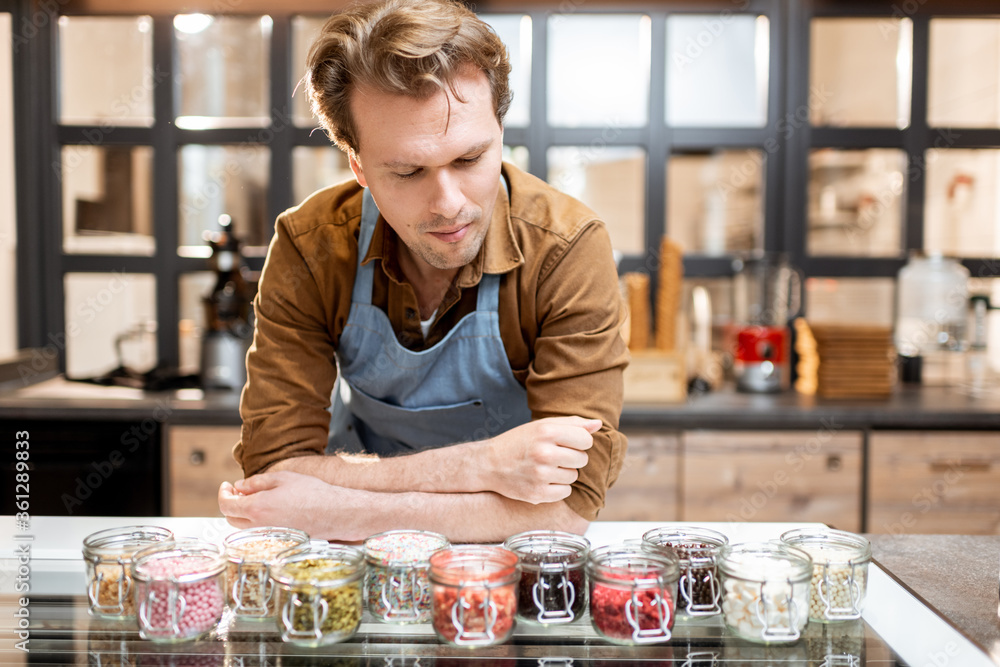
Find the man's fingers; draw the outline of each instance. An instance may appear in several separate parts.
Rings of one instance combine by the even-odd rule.
[[[281,482],[284,477],[298,474],[287,471],[277,471],[275,472],[264,472],[235,482],[234,487],[237,492],[241,494],[251,494],[271,489],[277,487]]]

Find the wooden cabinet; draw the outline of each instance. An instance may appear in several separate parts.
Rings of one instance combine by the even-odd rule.
[[[869,532],[905,534],[1000,534],[1000,432],[876,432],[869,436],[869,502],[867,528]]]
[[[649,432],[627,432],[628,450],[622,469],[615,484],[607,491],[605,508],[600,512],[599,519],[606,521],[674,521],[678,519],[678,437],[674,434],[664,434]]]
[[[859,531],[861,527],[862,433],[855,431],[832,431],[828,430],[775,432],[713,431],[687,431],[681,436],[680,465],[681,519],[685,521],[740,521],[823,522],[842,530]]]
[[[223,481],[234,481],[243,477],[242,469],[232,457],[232,448],[240,440],[240,426],[171,426],[168,430],[167,469],[167,513],[171,516],[189,516],[212,517],[221,516],[217,500],[218,488]]]

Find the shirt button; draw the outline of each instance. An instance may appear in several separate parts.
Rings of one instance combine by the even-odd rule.
[[[415,318],[416,317],[416,313],[415,309],[411,308],[406,308],[405,313],[406,318],[411,320]]]

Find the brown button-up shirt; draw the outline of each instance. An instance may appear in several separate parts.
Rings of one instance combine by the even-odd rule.
[[[605,491],[618,475],[628,443],[617,429],[623,400],[622,372],[629,359],[620,330],[625,313],[606,227],[590,209],[532,176],[506,163],[503,168],[510,197],[501,187],[486,238],[476,258],[460,270],[439,308],[426,339],[421,332],[417,297],[396,262],[398,237],[380,216],[364,263],[377,262],[371,302],[385,311],[401,344],[416,351],[435,345],[465,315],[476,309],[477,287],[484,272],[500,274],[499,329],[514,376],[525,388],[533,419],[570,415],[601,419],[603,424],[566,502],[579,515],[593,521],[604,504]],[[242,436],[233,453],[248,477],[281,459],[323,454],[327,445],[331,391],[337,374],[334,354],[348,318],[357,265],[363,189],[354,181],[324,189],[279,216],[260,280],[255,306],[256,322],[254,341],[247,358],[248,380],[241,397]]]

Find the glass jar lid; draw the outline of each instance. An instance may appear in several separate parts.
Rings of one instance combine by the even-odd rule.
[[[307,533],[296,528],[273,527],[259,527],[238,531],[226,537],[224,541],[224,545],[227,558],[233,563],[248,562],[264,563],[274,558],[283,551],[292,547],[308,543],[310,538]]]
[[[435,532],[415,530],[392,530],[370,536],[364,542],[363,547],[366,560],[373,565],[387,567],[427,567],[431,554],[450,545],[449,540],[443,535]]]
[[[430,578],[433,583],[452,586],[476,585],[490,587],[511,584],[518,580],[521,571],[517,554],[504,547],[481,545],[462,545],[443,549],[432,554],[429,560],[430,566]]]
[[[868,539],[860,535],[833,529],[820,529],[804,528],[787,531],[780,536],[781,542],[800,549],[808,553],[816,564],[830,563],[835,564],[861,564],[870,562],[872,555],[871,545]]]
[[[330,587],[351,583],[361,578],[365,570],[365,561],[363,552],[357,547],[333,544],[305,544],[284,550],[269,564],[270,577],[283,586],[297,586]]]
[[[523,532],[510,537],[504,543],[504,547],[514,552],[519,556],[522,569],[532,571],[555,569],[559,570],[579,567],[585,564],[590,552],[590,542],[585,537],[568,532],[549,530],[536,530]]]
[[[224,553],[220,547],[204,540],[189,538],[183,538],[168,541],[147,547],[135,553],[131,568],[133,578],[143,582],[158,580],[165,580],[180,584],[195,582],[218,575],[224,570],[226,563]]]
[[[93,561],[111,559],[117,559],[122,557],[131,558],[136,551],[157,543],[173,539],[173,534],[170,530],[160,527],[149,525],[134,525],[98,531],[89,535],[83,540],[83,555],[85,559]]]
[[[801,582],[810,580],[813,572],[812,560],[808,553],[802,550],[777,541],[769,542],[751,542],[727,545],[721,548],[718,563],[719,570],[725,575],[734,578],[757,582],[778,581]]]
[[[650,530],[643,534],[642,539],[644,543],[659,547],[670,547],[676,550],[682,566],[687,566],[691,560],[713,559],[717,556],[720,549],[728,543],[728,539],[724,534],[711,529],[696,527],[680,526],[682,527],[661,527]]]
[[[603,546],[592,550],[587,563],[587,572],[590,577],[611,584],[627,583],[638,586],[649,585],[660,585],[677,581],[680,576],[680,563],[676,552],[670,547],[651,547],[637,540],[630,540],[625,542]]]

